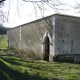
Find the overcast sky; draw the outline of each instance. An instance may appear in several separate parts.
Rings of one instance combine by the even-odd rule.
[[[31,21],[35,20],[42,17],[41,12],[38,8],[35,9],[37,10],[35,13],[34,4],[27,2],[23,2],[20,0],[19,1],[17,5],[17,0],[14,0],[10,1],[10,5],[9,7],[9,4],[6,3],[9,3],[9,1],[7,0],[8,1],[4,3],[7,4],[5,6],[3,9],[6,13],[9,9],[8,23],[7,21],[5,24],[5,26],[11,27],[15,27],[22,24],[27,23]],[[66,5],[62,5],[57,8],[61,8],[60,9],[55,11],[51,8],[49,7],[45,4],[43,4],[45,9],[46,10],[40,9],[42,10],[42,14],[45,16],[51,15],[55,13],[60,13],[69,15],[80,16],[79,14],[80,14],[80,13],[78,13],[77,14],[78,10],[74,10],[73,8],[75,5],[75,0],[60,0],[63,4],[67,4]],[[80,2],[79,0],[76,1],[79,2]],[[64,10],[59,10],[62,9]],[[39,5],[41,5],[40,3]],[[42,6],[41,8],[43,8]]]

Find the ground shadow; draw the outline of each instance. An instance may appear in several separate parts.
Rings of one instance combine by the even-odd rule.
[[[10,67],[6,65],[3,59],[1,57],[0,64],[0,80],[60,80],[56,78],[51,79],[44,77],[40,76],[39,73],[37,73],[33,75],[29,74],[27,70],[23,73],[20,72],[16,70],[14,70]],[[31,67],[33,66],[28,66]]]

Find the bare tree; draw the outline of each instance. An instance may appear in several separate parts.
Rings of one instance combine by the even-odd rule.
[[[0,4],[1,4],[6,0],[0,0]]]
[[[64,5],[66,5],[62,3],[58,0],[16,0],[16,4],[16,9],[19,17],[20,15],[20,8],[25,4],[22,5],[21,1],[27,3],[32,3],[33,7],[34,7],[31,13],[32,15],[34,11],[37,18],[38,15],[37,12],[38,10],[41,14],[43,18],[44,16],[45,9],[46,10],[48,9],[44,6],[46,5],[47,6],[56,12],[57,10],[64,10],[62,8],[60,9],[60,7],[58,6]],[[6,18],[7,20],[8,22],[9,13],[10,15],[11,2],[14,1],[15,1],[15,0],[0,0],[0,7],[1,5],[0,10],[0,19],[3,23],[5,20]],[[9,6],[8,4],[9,7],[7,13],[8,14],[4,14],[4,11],[2,10],[1,9],[3,5],[4,7],[5,3],[3,2],[8,1],[9,3],[8,2]],[[8,17],[6,17],[6,16],[7,16]]]
[[[76,2],[75,3],[75,7],[73,7],[77,13],[80,13],[80,2],[79,2],[76,0],[75,0]]]
[[[3,11],[2,8],[4,5],[4,1],[6,0],[0,0],[0,25],[2,21],[3,23],[5,20],[5,16]]]
[[[62,8],[60,9],[61,4],[62,5],[66,5],[62,3],[58,0],[22,0],[25,2],[29,2],[33,4],[31,5],[33,5],[36,16],[37,16],[37,10],[39,10],[43,18],[44,12],[46,10],[48,9],[46,8],[45,5],[55,11],[55,12],[59,10],[62,10]]]

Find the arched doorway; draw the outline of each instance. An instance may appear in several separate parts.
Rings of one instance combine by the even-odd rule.
[[[49,61],[49,56],[50,50],[50,46],[49,42],[50,44],[49,37],[46,37],[45,40],[43,48],[44,48],[43,51],[44,49],[43,54],[43,60],[48,61]]]

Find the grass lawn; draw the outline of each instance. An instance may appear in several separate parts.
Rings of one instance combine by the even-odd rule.
[[[66,63],[52,62],[48,62],[41,60],[33,60],[29,59],[31,60],[28,59],[27,61],[23,61],[23,60],[10,54],[8,54],[5,52],[3,51],[5,50],[0,50],[1,54],[0,59],[0,80],[80,80],[80,64]],[[7,51],[6,49],[5,51]]]
[[[0,80],[80,80],[80,64],[66,63],[52,62],[48,62],[41,60],[41,58],[39,54],[33,51],[29,51],[29,50],[25,52],[25,51],[17,49],[0,49]],[[0,48],[6,48],[7,40],[7,39],[6,35],[2,36],[0,34]]]
[[[7,36],[5,35],[0,35],[0,48],[6,48],[7,44]]]

